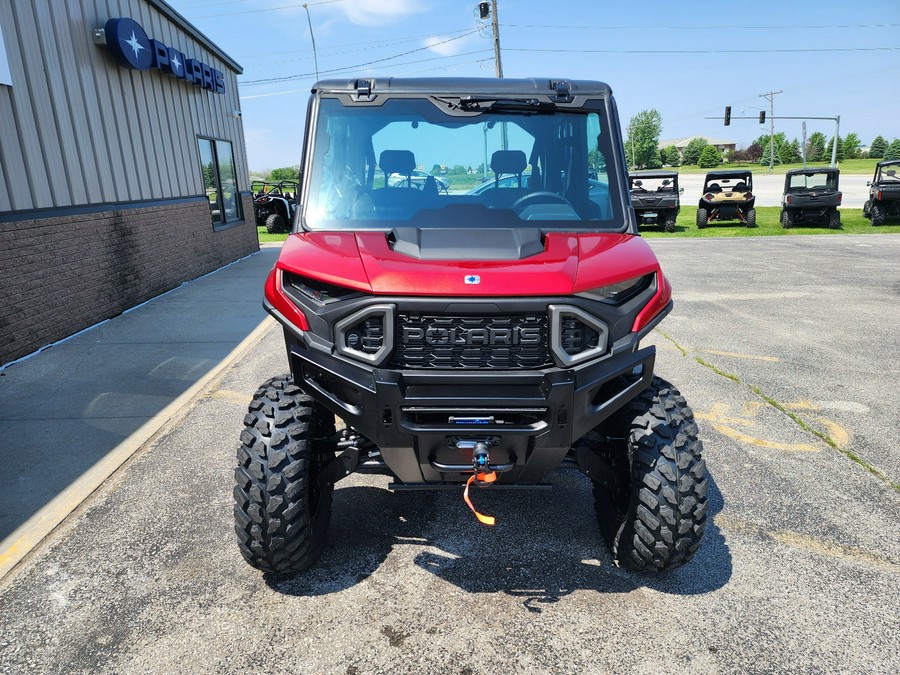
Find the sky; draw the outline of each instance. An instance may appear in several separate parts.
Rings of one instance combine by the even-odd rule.
[[[879,133],[890,142],[900,134],[900,0],[755,0],[734,3],[694,0],[497,0],[503,76],[602,80],[612,87],[623,125],[639,111],[655,107],[663,118],[662,140],[701,134],[746,146],[769,128],[758,123],[758,113],[770,104],[760,94],[774,91],[775,116],[840,117],[840,135],[855,131],[865,146]],[[299,164],[307,102],[318,71],[322,79],[388,76],[493,77],[495,68],[490,23],[477,19],[477,0],[307,0],[308,14],[299,0],[167,0],[171,6],[245,68],[238,80],[250,170],[257,171]],[[775,131],[800,139],[802,120],[775,120]],[[809,119],[806,129],[834,135],[834,121]],[[732,106],[732,125],[724,127],[722,118],[725,105]],[[316,46],[314,59],[310,22]]]

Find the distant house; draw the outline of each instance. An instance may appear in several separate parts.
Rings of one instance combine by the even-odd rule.
[[[718,151],[722,154],[735,151],[737,143],[731,140],[726,140],[702,136],[691,136],[686,137],[659,141],[658,145],[659,149],[667,148],[671,146],[675,146],[682,157],[686,148],[691,141],[696,138],[702,138],[709,144],[715,146]]]

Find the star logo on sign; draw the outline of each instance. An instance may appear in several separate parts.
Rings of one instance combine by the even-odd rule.
[[[175,68],[180,70],[182,65],[180,61],[177,56],[178,55],[176,55],[171,58],[171,63]]]
[[[124,40],[124,42],[130,46],[133,52],[134,57],[137,59],[140,50],[145,50],[146,48],[142,46],[136,37],[135,33],[133,30],[131,36],[129,40]]]
[[[476,275],[467,275],[464,280],[465,284],[469,285],[480,284],[480,276]]]

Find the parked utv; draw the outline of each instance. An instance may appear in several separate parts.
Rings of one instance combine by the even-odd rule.
[[[756,227],[755,197],[752,193],[752,172],[748,170],[720,170],[708,172],[705,178],[703,192],[699,201],[696,219],[697,229],[703,229],[709,222],[739,220],[748,227]]]
[[[896,173],[900,166],[900,160],[889,160],[877,163],[873,180],[867,183],[870,189],[869,198],[865,203],[863,209],[864,216],[870,219],[873,226],[882,226],[888,218],[900,217],[900,176]]]
[[[807,224],[815,225],[823,224],[832,229],[839,229],[841,225],[840,214],[838,208],[842,200],[842,194],[839,190],[839,169],[829,168],[818,168],[794,169],[786,172],[780,220],[785,229]]]
[[[323,548],[335,482],[354,472],[388,475],[391,490],[458,489],[483,524],[494,523],[472,506],[469,487],[548,489],[551,471],[577,467],[591,479],[600,531],[619,565],[650,571],[671,569],[688,561],[700,545],[707,519],[707,478],[698,431],[690,408],[675,387],[654,375],[655,346],[639,344],[672,309],[672,289],[632,215],[618,114],[609,86],[599,82],[526,79],[347,79],[319,82],[313,87],[304,146],[300,214],[265,285],[264,306],[283,326],[291,374],[271,378],[256,391],[245,418],[237,460],[234,512],[239,549],[250,565],[273,574],[292,574],[310,568]],[[440,164],[449,148],[458,163],[478,165],[488,146],[495,186],[479,193],[442,193],[383,180],[384,175],[412,176],[418,164]],[[589,179],[589,157],[602,157],[605,170]],[[434,527],[448,526],[439,513]]]
[[[652,170],[631,173],[629,177],[630,181],[631,200],[639,225],[658,225],[663,227],[666,232],[674,232],[676,219],[680,209],[680,192],[678,186],[678,173],[674,171],[660,170]]]
[[[256,222],[257,226],[264,226],[269,234],[287,232],[290,228],[296,206],[296,198],[298,194],[298,183],[293,181],[268,182],[264,181],[252,181],[251,188]]]

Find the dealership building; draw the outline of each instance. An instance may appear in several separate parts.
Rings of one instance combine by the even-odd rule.
[[[237,84],[240,66],[162,0],[3,0],[0,4],[0,365],[8,363],[175,287],[258,250]]]

